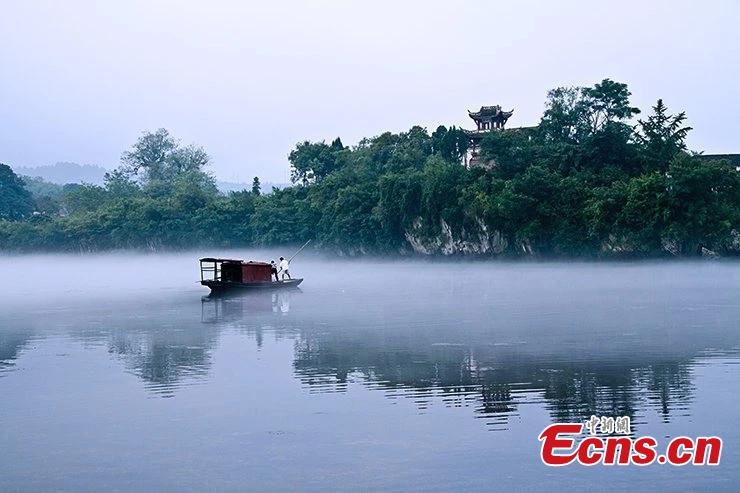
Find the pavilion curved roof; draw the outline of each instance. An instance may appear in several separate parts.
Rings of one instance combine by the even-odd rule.
[[[503,111],[500,105],[495,105],[491,106],[481,106],[480,110],[476,112],[472,112],[468,109],[469,116],[474,119],[485,118],[491,118],[496,117],[509,118],[513,114],[514,110],[513,108],[511,111]]]

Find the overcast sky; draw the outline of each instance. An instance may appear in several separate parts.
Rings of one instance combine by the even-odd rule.
[[[69,161],[115,167],[123,150],[144,130],[164,127],[184,142],[202,144],[213,158],[213,170],[220,179],[245,181],[258,174],[264,181],[287,181],[287,155],[297,141],[341,138],[346,145],[387,130],[402,131],[417,123],[432,130],[440,124],[472,127],[465,110],[495,103],[516,110],[508,126],[534,125],[542,113],[547,89],[563,85],[589,85],[608,77],[630,84],[634,103],[645,111],[661,96],[672,111],[686,110],[691,124],[690,148],[709,152],[740,152],[740,37],[740,1],[645,2],[543,1],[420,1],[252,2],[240,1],[49,1],[4,1],[0,18],[0,161],[13,165],[38,165]]]

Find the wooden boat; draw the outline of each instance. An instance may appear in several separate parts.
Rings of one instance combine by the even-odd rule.
[[[200,258],[201,284],[210,288],[212,293],[220,293],[241,290],[261,290],[295,288],[303,282],[302,278],[277,281],[272,280],[272,270],[271,264],[265,262],[251,261],[246,261],[239,259],[207,258]]]

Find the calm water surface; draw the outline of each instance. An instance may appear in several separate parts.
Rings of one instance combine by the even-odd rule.
[[[727,262],[630,264],[537,264],[326,261],[305,256],[294,261],[295,274],[307,278],[300,291],[256,294],[211,300],[197,283],[197,253],[185,255],[30,256],[0,258],[0,448],[0,491],[13,491],[396,490],[442,491],[455,488],[516,491],[653,489],[735,491],[740,480],[740,396],[740,264]],[[635,435],[651,434],[664,443],[675,435],[720,435],[725,443],[720,467],[546,467],[540,464],[538,434],[550,422],[584,420],[591,415],[630,415]],[[240,252],[243,257],[271,255]]]

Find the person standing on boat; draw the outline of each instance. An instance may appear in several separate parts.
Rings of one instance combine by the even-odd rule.
[[[283,258],[285,257],[280,257],[279,270],[280,273],[282,273],[282,279],[285,280],[286,275],[288,279],[292,279],[291,278],[289,271],[289,261],[285,259]]]
[[[275,281],[279,281],[277,264],[276,266],[274,259],[270,261],[271,271],[271,277],[274,276],[275,280]]]

